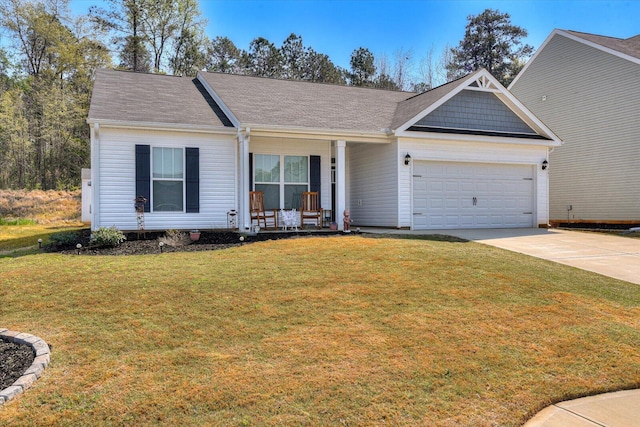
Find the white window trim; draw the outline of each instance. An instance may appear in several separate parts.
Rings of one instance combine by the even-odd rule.
[[[279,185],[279,209],[284,209],[285,203],[285,185],[306,185],[308,192],[310,188],[310,178],[311,174],[310,169],[310,161],[311,155],[303,154],[286,154],[264,153],[254,153],[253,168],[252,172],[253,182],[253,186],[252,191],[255,191],[256,185]],[[280,156],[280,166],[279,181],[275,182],[271,182],[257,181],[255,171],[257,163],[257,156]],[[306,157],[307,161],[307,182],[284,182],[285,166],[285,157]]]
[[[150,208],[151,213],[168,214],[184,214],[186,211],[186,151],[184,146],[179,147],[168,145],[151,145],[150,162],[150,177],[151,181]],[[183,176],[181,179],[171,178],[154,178],[153,165],[154,159],[153,150],[156,148],[165,148],[178,149],[182,150],[182,164]],[[169,181],[173,182],[178,181],[182,181],[182,210],[178,211],[156,211],[154,208],[154,181]]]

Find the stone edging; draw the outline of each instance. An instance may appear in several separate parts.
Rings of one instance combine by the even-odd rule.
[[[0,391],[0,408],[6,402],[30,387],[39,378],[50,362],[50,349],[46,342],[40,338],[32,335],[15,331],[11,331],[5,328],[0,328],[0,338],[13,343],[30,346],[36,355],[30,367],[25,371],[23,375],[10,386]]]

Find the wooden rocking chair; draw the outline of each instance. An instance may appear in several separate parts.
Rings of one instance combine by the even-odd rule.
[[[320,228],[322,227],[322,208],[320,207],[319,194],[318,192],[303,192],[300,210],[300,219],[301,227],[303,228],[305,223],[305,219],[311,219],[315,221],[317,227]]]
[[[265,229],[270,228],[267,224],[268,222],[272,224],[272,228],[277,229],[277,209],[264,210],[264,195],[262,191],[250,191],[250,207],[251,225],[255,220],[258,226]]]

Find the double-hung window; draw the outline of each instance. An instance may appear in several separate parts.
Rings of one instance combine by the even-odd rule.
[[[167,211],[184,212],[184,148],[152,147],[152,195],[153,211]]]
[[[309,156],[276,155],[256,154],[254,158],[254,182],[255,190],[264,192],[265,209],[299,209],[301,200],[301,193],[309,190]]]

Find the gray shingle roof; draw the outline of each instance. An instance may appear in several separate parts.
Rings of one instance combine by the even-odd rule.
[[[478,72],[474,73],[421,94],[384,90],[227,74],[202,72],[201,76],[239,122],[241,126],[261,126],[369,133],[383,133],[388,129],[395,130],[460,86],[468,83]],[[233,126],[197,79],[109,70],[98,70],[96,77],[89,115],[89,121],[100,120],[204,126]]]
[[[413,95],[412,93],[296,81],[291,81],[230,74],[204,72],[200,74],[240,122],[245,125],[261,125],[368,132],[381,132],[391,124],[398,103]]]
[[[640,35],[638,35],[625,39],[604,36],[574,31],[568,31],[566,32],[580,38],[617,51],[624,54],[640,59]]]
[[[226,126],[224,122],[220,119],[206,98],[201,92],[193,78],[138,73],[101,69],[96,74],[88,120],[109,120],[131,122],[159,123],[202,126]]]

